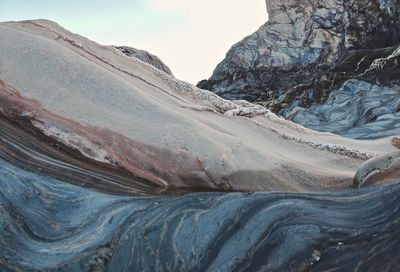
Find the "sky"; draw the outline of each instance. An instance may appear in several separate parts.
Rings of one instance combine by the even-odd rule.
[[[124,45],[146,50],[158,56],[169,66],[176,77],[195,84],[199,81],[210,77],[214,68],[223,58],[232,45],[256,31],[261,25],[267,21],[267,12],[264,0],[112,0],[0,0],[0,21],[12,21],[32,19],[48,19],[56,22],[71,31],[105,45]]]

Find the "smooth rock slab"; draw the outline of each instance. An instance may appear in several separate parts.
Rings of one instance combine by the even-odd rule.
[[[225,58],[215,69],[211,78],[197,83],[200,88],[210,90],[227,99],[245,99],[252,102],[257,102],[283,117],[315,130],[332,132],[347,137],[362,139],[372,139],[400,134],[398,113],[399,107],[398,101],[400,90],[400,1],[326,0],[266,0],[269,15],[268,21],[254,33],[232,46]],[[342,105],[332,104],[332,97],[342,99],[341,94],[348,102]],[[352,98],[342,92],[351,88]],[[335,112],[342,113],[345,117],[338,117]],[[369,99],[374,99],[378,104],[370,103]],[[365,99],[358,97],[364,95]],[[365,85],[371,86],[365,89]]]
[[[150,65],[135,58],[128,57],[113,47],[102,46],[64,29],[55,23],[43,20],[0,23],[0,115],[43,136],[47,142],[52,142],[65,152],[121,172],[137,179],[131,187],[141,191],[156,187],[158,191],[178,190],[193,191],[272,191],[314,191],[338,189],[351,186],[356,169],[367,159],[396,149],[389,140],[363,142],[315,132],[281,119],[262,106],[242,101],[227,101],[210,92],[181,81]]]
[[[367,186],[375,183],[386,182],[392,180],[396,180],[400,179],[400,152],[396,152],[383,155],[369,160],[360,166],[356,173],[353,183],[354,186],[361,187]]]

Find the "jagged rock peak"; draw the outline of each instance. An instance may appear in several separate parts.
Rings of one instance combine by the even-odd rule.
[[[400,14],[400,3],[396,1],[383,0],[379,1],[375,0],[369,1],[354,0],[350,1],[342,0],[266,0],[267,8],[270,20],[255,33],[237,44],[228,52],[227,57],[217,68],[213,77],[218,78],[218,73],[223,72],[234,73],[246,68],[277,67],[288,70],[296,66],[307,66],[316,64],[323,65],[330,65],[334,63],[349,49],[378,48],[393,46],[400,43],[400,22],[398,18]]]

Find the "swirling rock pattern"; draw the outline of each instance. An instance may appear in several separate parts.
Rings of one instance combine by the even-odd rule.
[[[0,265],[7,271],[196,271],[325,271],[331,269],[338,271],[396,271],[400,264],[398,257],[399,250],[400,184],[385,185],[357,191],[323,194],[266,193],[244,194],[199,193],[175,197],[130,197],[114,196],[67,184],[46,175],[38,175],[14,166],[0,159]]]
[[[360,167],[356,173],[355,177],[353,182],[355,186],[360,187],[370,185],[379,182],[384,182],[390,180],[396,180],[400,179],[400,152],[396,152],[383,155],[369,160],[362,165]]]
[[[329,270],[396,271],[400,265],[400,228],[399,137],[361,141],[313,131],[279,117],[262,106],[243,101],[229,101],[177,79],[152,65],[125,55],[113,47],[104,47],[71,33],[52,22],[38,21],[0,23],[0,271],[325,271]],[[376,63],[371,69],[390,67],[396,59],[390,58]],[[397,103],[388,99],[381,103]]]
[[[319,104],[315,103],[307,108],[299,106],[294,106],[290,109],[284,111],[286,117],[298,123],[315,130],[330,132],[348,137],[363,139],[381,138],[386,136],[397,135],[400,131],[400,90],[400,85],[395,85],[391,87],[380,86],[359,80],[348,80],[339,89],[333,90],[324,104]]]
[[[375,138],[383,136],[399,134],[398,103],[389,104],[382,110],[386,100],[397,100],[400,92],[399,80],[400,76],[399,48],[400,38],[400,3],[396,1],[368,1],[354,0],[348,1],[266,0],[270,20],[256,32],[233,46],[223,61],[218,65],[210,79],[200,82],[198,86],[216,93],[227,99],[245,99],[258,102],[284,117],[307,127],[323,131],[327,131],[355,138]],[[333,113],[341,111],[345,104],[352,112],[354,120],[347,120],[343,122],[337,122],[337,116]],[[338,106],[333,100],[344,93],[349,100]],[[373,97],[384,102],[376,104],[368,102]],[[366,95],[367,99],[360,99],[359,95]],[[382,89],[382,97],[378,94]]]

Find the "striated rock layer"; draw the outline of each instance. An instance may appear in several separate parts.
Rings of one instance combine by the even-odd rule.
[[[114,47],[101,46],[48,21],[32,21],[0,23],[0,270],[9,271],[314,271],[340,270],[395,271],[399,264],[399,229],[400,191],[399,178],[400,138],[392,137],[361,141],[313,131],[279,117],[262,106],[241,100],[229,101],[177,79],[153,65],[134,57],[130,57]]]
[[[320,134],[281,119],[262,107],[243,101],[228,101],[179,80],[135,58],[127,57],[113,47],[104,47],[71,33],[48,21],[29,21],[20,23],[6,23],[0,25],[0,61],[0,113],[6,118],[20,124],[57,143],[68,152],[104,166],[140,179],[147,186],[156,186],[161,190],[186,190],[196,188],[203,190],[254,191],[264,190],[309,191],[343,188],[351,186],[355,171],[367,159],[397,150],[390,138],[368,142],[355,141],[328,134]]]
[[[110,195],[67,184],[47,175],[39,175],[19,168],[0,159],[0,266],[7,271],[208,271],[389,271],[395,271],[399,267],[400,203],[400,184],[386,185],[359,190],[336,193],[298,194],[292,193],[266,193],[244,194],[200,193],[174,197],[128,197]]]
[[[400,44],[400,2],[396,1],[328,0],[302,1],[284,0],[266,0],[269,17],[269,21],[257,31],[232,47],[223,61],[218,65],[210,79],[200,82],[198,86],[212,91],[227,99],[244,99],[261,103],[282,116],[312,129],[331,132],[354,138],[376,138],[399,134],[400,130],[399,118],[400,96],[400,64],[399,60]]]

